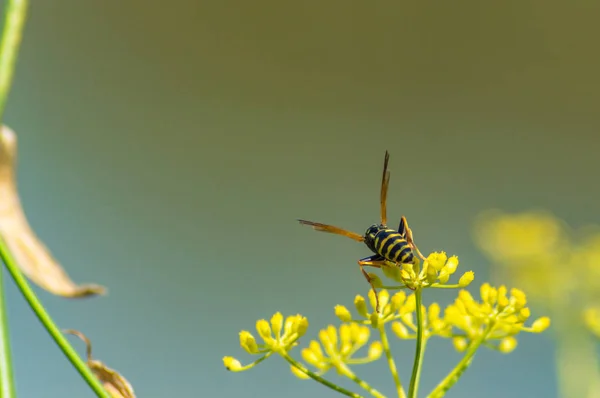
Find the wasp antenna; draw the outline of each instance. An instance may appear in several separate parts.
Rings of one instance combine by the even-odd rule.
[[[382,179],[380,195],[381,223],[383,225],[387,225],[387,195],[390,177],[390,173],[388,170],[389,156],[389,152],[386,150],[385,154],[383,171],[382,175]]]

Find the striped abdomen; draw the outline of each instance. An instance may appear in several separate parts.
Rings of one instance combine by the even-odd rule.
[[[370,248],[385,259],[395,263],[411,263],[413,260],[413,253],[411,248],[406,239],[398,232],[392,229],[382,228],[377,231],[376,233],[371,235],[368,243],[371,243]]]

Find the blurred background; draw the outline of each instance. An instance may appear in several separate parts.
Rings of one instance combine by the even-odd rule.
[[[60,327],[82,330],[93,342],[94,356],[125,375],[140,397],[336,397],[317,383],[295,379],[284,361],[276,357],[245,373],[227,373],[221,361],[225,354],[249,361],[238,344],[238,332],[277,312],[307,315],[311,325],[305,343],[329,323],[339,324],[332,311],[335,304],[351,305],[355,295],[369,292],[355,260],[368,254],[366,247],[341,237],[319,233],[297,224],[297,217],[333,224],[361,233],[378,219],[378,195],[384,150],[390,150],[391,183],[388,208],[390,221],[407,215],[421,251],[443,250],[460,257],[462,271],[475,270],[476,280],[468,289],[476,294],[482,282],[504,283],[492,275],[493,268],[473,240],[473,222],[479,213],[492,207],[514,212],[545,207],[575,226],[600,222],[598,199],[600,71],[598,3],[589,0],[559,1],[360,2],[190,1],[32,2],[5,121],[19,137],[18,185],[30,223],[75,281],[104,284],[109,295],[74,302],[35,289]],[[448,397],[557,397],[552,336],[548,334],[521,336],[517,350],[508,356],[483,349]],[[23,397],[93,397],[91,393],[41,326],[10,280],[6,278],[18,394]],[[460,358],[448,341],[434,340],[427,346],[421,392],[429,392]],[[357,368],[357,373],[386,394],[394,393],[390,374],[383,361]],[[408,382],[415,346],[403,341],[393,340],[402,377]],[[451,303],[457,292],[437,291],[426,294],[425,302]],[[83,343],[72,339],[83,354]],[[533,306],[533,316],[545,315]]]

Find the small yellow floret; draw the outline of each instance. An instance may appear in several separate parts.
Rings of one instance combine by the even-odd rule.
[[[509,353],[513,351],[516,347],[517,345],[517,341],[514,337],[510,336],[501,340],[501,341],[498,347],[500,352],[505,353]]]
[[[273,333],[276,338],[280,336],[281,330],[283,326],[283,316],[281,312],[277,312],[272,316],[271,321],[271,326]]]
[[[256,354],[258,351],[258,347],[256,342],[255,339],[250,332],[246,331],[241,331],[239,334],[241,347],[249,353],[252,354]]]
[[[468,345],[467,341],[465,338],[461,337],[454,337],[452,341],[455,348],[458,352],[462,352],[465,351]]]
[[[341,305],[336,305],[334,309],[335,313],[336,316],[343,322],[349,322],[353,319],[350,312],[345,306]]]
[[[459,280],[458,284],[459,284],[460,287],[465,287],[467,286],[474,280],[475,276],[473,271],[468,271],[463,274]]]
[[[405,325],[400,322],[393,322],[391,327],[393,332],[395,333],[397,337],[401,339],[405,339],[409,337],[409,333],[408,330]]]
[[[230,356],[224,356],[223,359],[224,366],[225,366],[227,370],[232,371],[237,371],[241,369],[242,367],[241,363],[236,359]]]
[[[365,298],[360,295],[355,296],[354,304],[356,309],[359,314],[364,317],[367,317],[368,315],[367,307],[366,303]]]
[[[542,332],[547,329],[550,325],[550,318],[546,317],[542,317],[533,322],[532,331],[538,333]]]
[[[300,379],[307,379],[311,378],[299,369],[292,365],[291,364],[290,369],[292,373],[293,374]]]
[[[368,358],[371,360],[376,360],[380,358],[382,354],[383,350],[383,347],[381,342],[377,341],[371,344],[368,351]]]
[[[429,264],[429,266],[433,267],[436,271],[440,271],[444,265],[445,265],[448,258],[447,257],[446,253],[442,251],[443,252],[436,252],[432,253],[427,257],[427,261]]]

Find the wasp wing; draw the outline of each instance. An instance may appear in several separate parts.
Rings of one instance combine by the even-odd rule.
[[[301,224],[310,226],[314,228],[315,230],[325,232],[336,234],[340,235],[345,236],[359,242],[363,242],[364,238],[363,236],[353,232],[334,226],[315,222],[304,220],[298,220]]]

